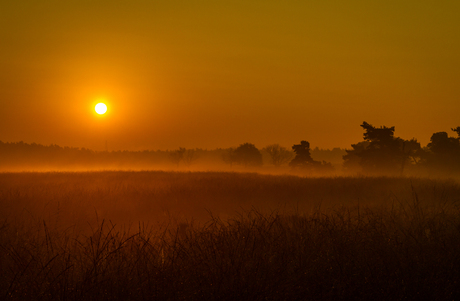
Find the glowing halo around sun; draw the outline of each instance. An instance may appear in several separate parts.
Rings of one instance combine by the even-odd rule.
[[[98,103],[95,107],[96,114],[97,113],[101,115],[105,113],[106,113],[107,109],[107,106],[103,103]]]

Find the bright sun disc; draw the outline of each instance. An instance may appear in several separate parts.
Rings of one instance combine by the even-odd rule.
[[[95,106],[95,110],[98,114],[102,114],[106,113],[107,109],[107,106],[103,103],[99,103]]]

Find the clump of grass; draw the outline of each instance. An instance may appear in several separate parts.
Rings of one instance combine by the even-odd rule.
[[[455,203],[436,207],[422,205],[415,190],[410,202],[396,201],[393,207],[379,208],[345,207],[325,212],[317,209],[312,215],[272,213],[263,214],[256,210],[250,210],[233,219],[225,221],[213,216],[204,226],[187,223],[156,229],[141,225],[136,229],[123,229],[103,220],[87,235],[79,234],[71,229],[51,231],[45,222],[33,228],[21,228],[4,220],[1,226],[0,253],[0,290],[2,299],[19,300],[29,299],[46,300],[296,300],[352,299],[357,300],[382,299],[420,299],[453,300],[460,298],[460,212]]]

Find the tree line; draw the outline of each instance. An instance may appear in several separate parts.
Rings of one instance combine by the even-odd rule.
[[[352,149],[346,150],[347,154],[343,156],[344,161],[343,166],[345,171],[355,172],[356,171],[371,174],[381,173],[394,175],[398,174],[403,175],[406,171],[410,174],[424,172],[434,175],[451,175],[460,173],[460,126],[450,129],[457,134],[457,137],[450,137],[447,132],[437,132],[432,135],[427,146],[422,148],[417,139],[406,140],[394,135],[395,127],[391,127],[381,126],[377,128],[366,122],[362,122],[361,126],[364,130],[363,141],[351,145]]]
[[[163,167],[169,163],[177,167],[181,166],[189,167],[199,161],[219,161],[227,164],[231,167],[238,165],[242,167],[261,167],[264,163],[264,157],[275,167],[285,166],[302,172],[306,174],[324,174],[339,171],[327,158],[340,156],[342,161],[342,170],[347,173],[399,175],[410,174],[454,175],[460,173],[460,126],[451,129],[458,137],[450,137],[447,132],[437,132],[432,135],[430,141],[426,147],[422,147],[416,139],[406,140],[394,135],[395,127],[388,127],[384,126],[376,127],[364,121],[360,126],[364,129],[363,140],[351,145],[351,149],[343,150],[337,148],[332,150],[311,149],[309,141],[303,140],[298,144],[293,144],[290,150],[277,144],[268,145],[260,150],[252,143],[244,143],[235,148],[210,150],[181,148],[169,151],[125,151],[99,152],[83,148],[60,147],[56,145],[44,146],[36,143],[28,144],[23,142],[13,143],[5,143],[0,141],[0,170],[19,166],[28,167],[80,167],[97,166],[101,168],[117,168],[132,167],[145,169]],[[314,160],[313,158],[323,157],[327,160]]]
[[[343,157],[343,171],[350,173],[356,173],[372,175],[382,174],[387,175],[419,174],[442,175],[449,176],[460,173],[460,126],[451,129],[458,137],[449,137],[448,132],[437,132],[433,134],[427,146],[422,148],[417,139],[406,140],[394,135],[395,127],[388,127],[384,126],[376,127],[364,121],[361,125],[364,131],[363,141],[351,145],[351,149],[348,149]],[[294,144],[291,152],[287,149],[276,144],[268,146],[263,149],[270,155],[273,165],[278,166],[286,163],[293,168],[299,169],[312,173],[320,173],[331,172],[335,170],[330,162],[313,160],[311,155],[310,142],[301,140],[300,144]],[[224,158],[226,162],[246,165],[261,165],[261,155],[253,144],[245,143],[228,153]]]

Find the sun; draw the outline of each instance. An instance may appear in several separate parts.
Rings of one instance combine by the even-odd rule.
[[[95,110],[97,113],[102,115],[102,114],[106,113],[107,109],[107,106],[103,103],[99,103],[95,106]]]

